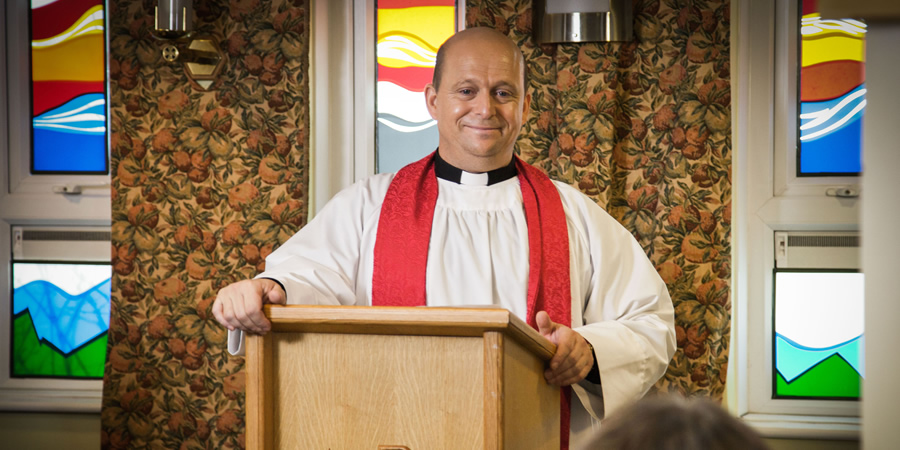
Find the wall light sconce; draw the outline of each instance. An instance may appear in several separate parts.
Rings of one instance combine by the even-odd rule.
[[[193,13],[192,0],[158,0],[158,4],[155,10],[155,36],[162,41],[161,50],[163,59],[172,64],[181,63],[188,77],[204,90],[209,89],[224,66],[224,54],[212,37],[193,36]]]
[[[633,16],[631,0],[534,0],[534,36],[537,44],[623,41],[632,41]]]
[[[155,23],[157,36],[166,39],[175,39],[187,36],[193,31],[193,26],[192,19],[193,13],[192,0],[159,0],[155,12]]]

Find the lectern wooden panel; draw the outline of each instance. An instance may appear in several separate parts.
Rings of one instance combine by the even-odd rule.
[[[546,384],[543,378],[544,364],[556,350],[552,344],[505,309],[282,306],[265,308],[274,328],[266,336],[247,336],[246,441],[247,449],[412,449],[559,449],[559,389]]]

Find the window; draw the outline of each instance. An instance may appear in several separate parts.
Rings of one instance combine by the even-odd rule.
[[[772,396],[776,399],[832,399],[859,400],[861,383],[864,376],[864,297],[863,274],[859,272],[859,239],[857,233],[788,232],[776,232],[773,305],[774,323],[773,328]]]
[[[862,118],[866,103],[864,82],[865,40],[866,24],[853,19],[823,20],[818,13],[815,0],[803,0],[801,4],[800,49],[799,138],[797,154],[797,176],[846,175],[853,176],[861,173]]]
[[[377,81],[376,110],[377,114],[376,137],[377,173],[394,172],[434,151],[438,144],[437,122],[431,118],[424,101],[424,87],[431,83],[437,51],[441,44],[456,32],[456,5],[454,0],[378,0],[377,5]]]
[[[816,256],[821,248],[789,245],[791,237],[827,236],[826,240],[859,235],[859,176],[851,172],[838,175],[835,171],[820,171],[814,176],[799,175],[798,146],[804,146],[802,127],[816,119],[803,116],[803,87],[797,81],[805,66],[800,52],[801,28],[801,0],[770,0],[737,3],[732,49],[736,56],[735,87],[739,97],[735,108],[735,184],[734,241],[735,307],[733,311],[734,351],[730,360],[729,402],[736,413],[767,436],[795,438],[856,438],[859,434],[859,403],[845,390],[839,395],[820,383],[811,391],[808,382],[826,369],[850,380],[864,374],[864,363],[851,354],[862,339],[861,327],[844,316],[846,328],[825,338],[816,335],[817,328],[803,329],[798,326],[814,318],[827,328],[831,308],[809,309],[810,301],[827,302],[825,298],[812,299],[808,294],[813,288],[809,280],[826,268],[831,282],[843,277],[842,288],[860,282],[858,246],[841,247],[835,264],[824,265],[825,257],[817,256],[798,262],[793,258],[782,259],[782,243],[796,256],[805,252]],[[845,304],[862,305],[861,295],[841,299]],[[792,295],[790,287],[798,283],[802,287]],[[847,146],[837,145],[838,150],[853,153]],[[786,348],[787,338],[797,346]],[[779,385],[779,375],[786,380]]]
[[[112,269],[108,261],[109,231],[103,230],[88,231],[81,228],[15,227],[13,231],[12,292],[12,318],[10,350],[10,377],[19,379],[40,378],[102,379],[105,360],[107,335],[109,323]]]
[[[862,273],[803,269],[780,269],[775,272],[774,282],[775,322],[775,365],[773,398],[832,399],[858,400],[860,396],[861,379],[864,373],[863,360],[863,280]]]
[[[5,2],[0,9],[0,84],[8,94],[0,114],[0,159],[9,163],[0,166],[0,263],[4,268],[0,281],[0,377],[0,410],[66,411],[97,412],[100,408],[105,333],[108,326],[110,256],[109,231],[110,219],[105,66],[104,3],[100,0],[36,0]],[[86,235],[91,239],[72,239],[72,235]],[[71,274],[60,279],[65,270]]]
[[[102,0],[31,0],[31,76],[32,136],[30,173],[35,174],[107,174],[109,163],[106,150],[105,77],[105,50],[103,4]]]

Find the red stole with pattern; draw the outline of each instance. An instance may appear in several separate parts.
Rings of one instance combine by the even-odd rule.
[[[374,263],[372,293],[372,304],[376,306],[426,306],[426,265],[434,212],[438,193],[438,184],[434,169],[434,153],[428,156],[401,169],[392,180],[382,205],[374,250]],[[529,264],[527,311],[527,323],[536,329],[535,316],[538,311],[546,311],[554,322],[571,327],[571,298],[568,237],[565,214],[559,194],[549,177],[536,168],[515,157],[528,230]],[[568,450],[571,392],[569,386],[561,390],[561,448]]]

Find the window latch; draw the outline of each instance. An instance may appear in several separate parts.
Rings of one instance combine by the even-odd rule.
[[[110,188],[109,184],[84,185],[76,184],[68,184],[66,185],[56,185],[52,187],[52,192],[57,194],[70,195],[78,195],[82,194],[84,189]]]
[[[825,191],[826,196],[842,198],[858,198],[860,195],[860,191],[858,188],[850,186],[846,186],[848,187],[830,188]]]

